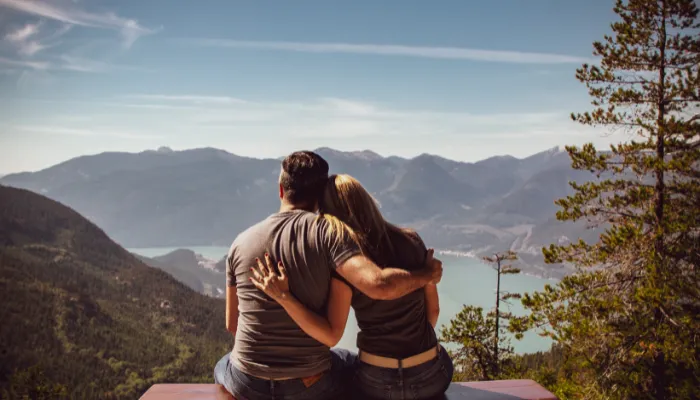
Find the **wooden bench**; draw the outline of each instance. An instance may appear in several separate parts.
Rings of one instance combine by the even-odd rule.
[[[453,383],[446,393],[446,399],[495,400],[558,400],[557,397],[532,380],[526,379],[521,380],[507,380],[495,381],[473,382],[465,382]]]
[[[214,384],[155,384],[144,393],[140,400],[164,400],[168,399],[173,400],[236,400],[224,388],[222,385]]]
[[[443,399],[453,400],[558,400],[555,396],[532,380],[505,380],[498,381],[453,383]],[[142,400],[235,400],[221,385],[209,384],[155,384],[140,398]]]

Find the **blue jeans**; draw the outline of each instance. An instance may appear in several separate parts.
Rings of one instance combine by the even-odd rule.
[[[354,386],[359,393],[357,398],[367,399],[410,400],[441,398],[450,385],[454,371],[453,362],[444,348],[440,348],[436,359],[414,367],[404,369],[382,368],[359,362],[356,371]]]
[[[215,382],[222,385],[239,400],[308,400],[317,399],[321,400],[328,399],[336,400],[345,399],[348,394],[357,358],[357,354],[341,349],[331,349],[332,364],[331,369],[323,374],[321,379],[307,388],[301,379],[276,380],[270,380],[247,375],[236,368],[230,361],[230,353],[225,355],[217,364],[214,370]]]

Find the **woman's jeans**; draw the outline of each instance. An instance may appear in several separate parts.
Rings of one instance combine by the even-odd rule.
[[[367,399],[408,400],[440,398],[450,385],[454,370],[453,363],[445,349],[441,347],[436,359],[414,367],[397,369],[376,367],[359,361],[356,371],[354,388],[358,391],[357,398]]]
[[[353,369],[356,364],[357,355],[346,350],[340,349],[331,349],[332,364],[331,369],[323,374],[320,380],[308,387],[303,383],[302,379],[272,380],[250,376],[238,370],[230,361],[230,353],[225,355],[217,364],[214,371],[215,382],[222,385],[239,400],[307,400],[317,399],[322,400],[326,399],[339,400],[349,398],[348,394],[353,374]]]

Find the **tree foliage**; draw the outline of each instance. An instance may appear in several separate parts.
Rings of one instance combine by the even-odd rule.
[[[147,266],[113,242],[99,229],[75,212],[57,203],[31,192],[0,186],[0,325],[0,397],[4,399],[98,399],[136,399],[155,382],[213,382],[212,370],[217,360],[231,348],[231,338],[224,328],[224,302],[197,294],[162,271]],[[171,307],[160,306],[165,299]]]
[[[700,370],[698,365],[700,293],[698,267],[700,261],[700,40],[697,4],[691,0],[618,0],[614,9],[621,19],[611,25],[613,34],[594,44],[594,54],[600,57],[600,65],[584,65],[575,76],[587,85],[594,110],[571,116],[578,123],[606,128],[612,134],[627,134],[627,140],[601,153],[591,143],[580,147],[567,147],[574,168],[593,172],[594,180],[582,184],[572,183],[574,194],[557,202],[560,207],[557,218],[563,221],[587,220],[590,224],[607,227],[598,242],[592,244],[581,241],[564,246],[553,245],[543,250],[547,262],[568,262],[577,266],[577,272],[541,292],[524,296],[523,304],[533,312],[528,321],[514,320],[511,327],[519,331],[533,326],[565,347],[570,365],[576,365],[577,373],[572,378],[582,398],[641,399],[686,399],[698,396]]]
[[[489,257],[484,257],[484,261],[490,263],[496,272],[496,283],[495,306],[493,310],[484,314],[482,307],[465,306],[457,316],[450,321],[450,326],[442,329],[441,341],[458,344],[458,349],[452,353],[457,369],[456,380],[489,380],[496,379],[514,374],[514,365],[512,357],[514,353],[507,334],[507,324],[503,323],[513,318],[513,313],[501,311],[501,302],[510,305],[510,299],[520,299],[520,294],[501,290],[501,275],[519,274],[520,270],[504,262],[518,259],[513,251],[505,251]]]

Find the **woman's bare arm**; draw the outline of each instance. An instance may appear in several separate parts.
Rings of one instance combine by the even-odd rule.
[[[352,293],[350,288],[340,280],[332,279],[329,299],[327,316],[324,318],[311,311],[298,301],[288,292],[278,301],[287,312],[305,333],[322,343],[330,347],[335,346],[340,340],[344,332],[350,308]]]
[[[226,329],[233,335],[235,335],[237,329],[238,315],[238,305],[237,290],[235,286],[227,286],[226,293]]]
[[[351,304],[352,292],[349,286],[337,279],[332,279],[331,284],[326,317],[321,316],[310,310],[296,299],[289,290],[289,284],[285,269],[282,263],[278,263],[279,275],[275,272],[268,255],[266,255],[266,265],[257,259],[258,267],[253,269],[253,276],[251,280],[253,284],[281,305],[290,316],[305,333],[322,343],[330,347],[335,346],[340,340],[344,332]]]
[[[439,315],[440,310],[439,301],[439,297],[437,287],[435,284],[429,284],[424,287],[425,295],[425,301],[427,317],[431,325],[435,328]]]

